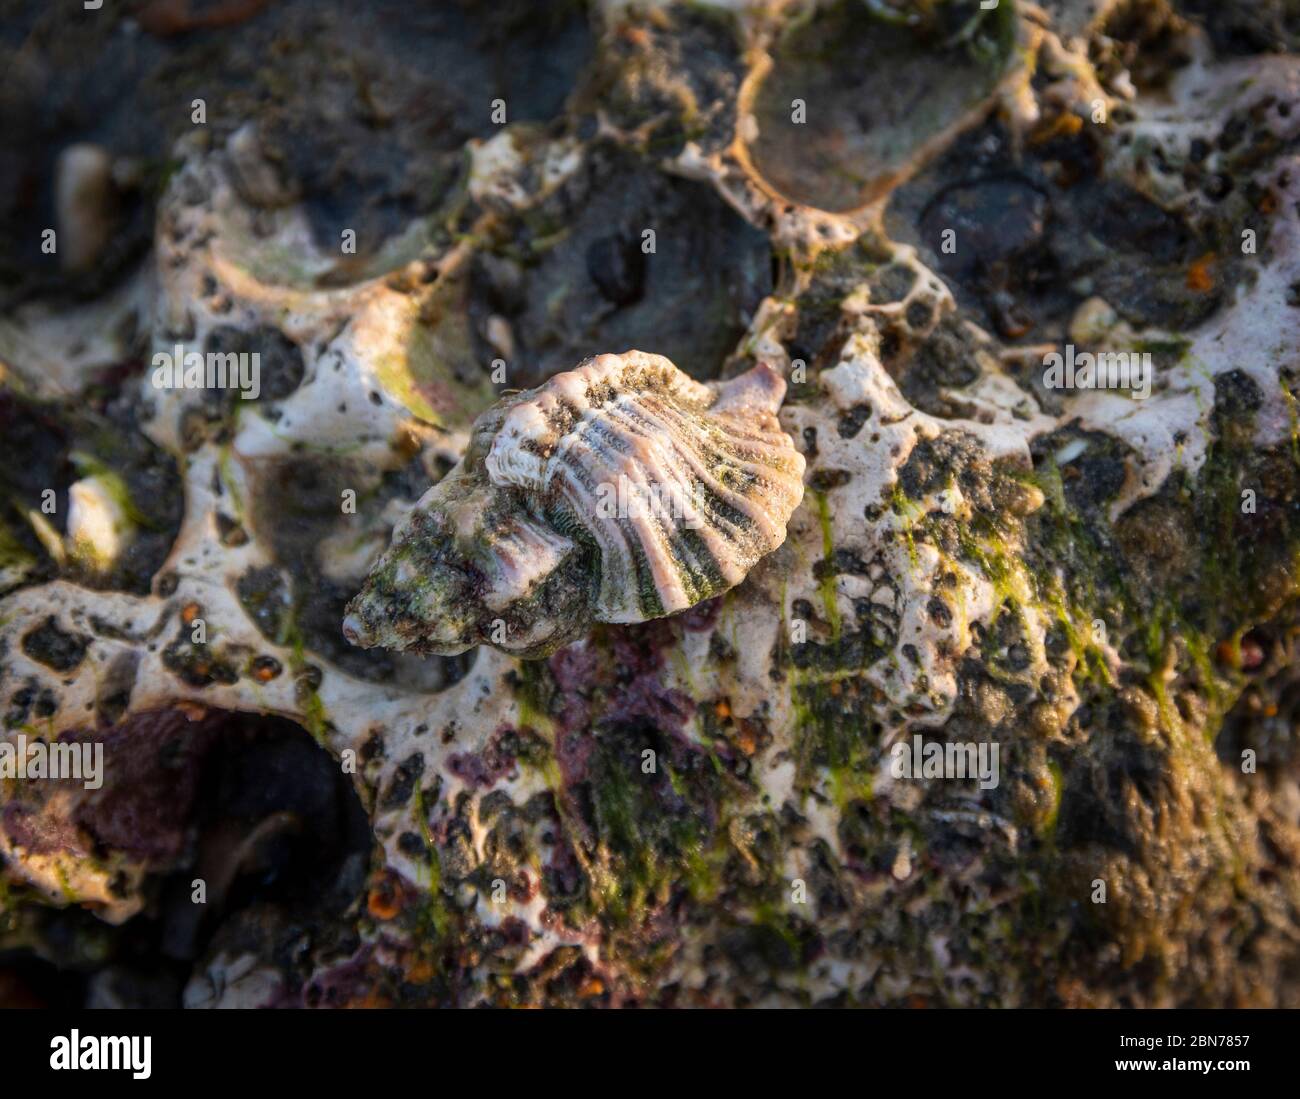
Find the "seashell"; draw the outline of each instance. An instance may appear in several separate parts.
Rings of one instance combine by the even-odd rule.
[[[477,419],[463,461],[426,494],[394,532],[392,543],[347,609],[343,632],[353,644],[449,655],[483,643],[523,656],[544,656],[588,631],[592,622],[634,623],[683,611],[740,583],[758,560],[783,544],[788,520],[802,498],[804,461],[776,420],[786,383],[767,363],[727,383],[699,384],[662,356],[631,351],[594,357],[537,388],[508,397]]]

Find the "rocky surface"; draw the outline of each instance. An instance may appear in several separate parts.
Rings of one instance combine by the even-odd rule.
[[[980,8],[957,0],[732,3],[374,4],[142,3],[73,14],[13,0],[3,4],[0,186],[0,740],[104,746],[104,784],[0,777],[0,987],[103,1004],[1300,1006],[1300,765],[1295,757],[1300,358],[1300,25],[1285,3],[1079,0]],[[518,660],[484,646],[450,658],[353,649],[342,636],[343,607],[413,505],[463,454],[471,422],[503,391],[529,387],[595,353],[662,353],[701,382],[771,364],[789,383],[779,421],[805,458],[805,492],[784,544],[732,591],[678,616],[594,631],[544,660]],[[1048,388],[1045,358],[1067,350],[1150,354],[1150,393]],[[260,354],[260,392],[157,386],[156,354]],[[911,772],[928,747],[998,767],[966,778]],[[97,56],[95,78],[72,76],[77,57]]]

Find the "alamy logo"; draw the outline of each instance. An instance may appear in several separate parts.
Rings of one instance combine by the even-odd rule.
[[[981,789],[988,790],[998,786],[1000,746],[997,742],[926,742],[923,736],[915,734],[910,743],[900,741],[891,748],[891,775],[897,779],[956,779],[977,778]]]
[[[50,1068],[54,1070],[130,1070],[134,1079],[148,1079],[151,1074],[151,1036],[82,1036],[76,1028],[68,1036],[57,1036],[51,1040]]]
[[[156,352],[152,360],[153,366],[152,385],[159,389],[239,389],[242,400],[256,399],[260,393],[260,353],[185,352],[183,344],[177,344],[173,351]]]
[[[1076,352],[1073,344],[1067,344],[1064,355],[1055,351],[1044,357],[1044,385],[1049,389],[1127,389],[1132,391],[1135,399],[1145,399],[1150,396],[1153,370],[1152,357],[1149,352],[1100,352],[1095,355],[1088,352]]]
[[[688,494],[677,485],[652,483],[644,484],[633,482],[625,475],[619,475],[617,485],[605,481],[597,485],[596,515],[608,519],[669,519],[686,529],[697,530],[704,526],[703,517]]]
[[[50,744],[38,739],[29,743],[25,735],[20,734],[14,743],[0,740],[0,779],[74,779],[82,781],[86,790],[98,790],[103,784],[103,742],[58,742]]]

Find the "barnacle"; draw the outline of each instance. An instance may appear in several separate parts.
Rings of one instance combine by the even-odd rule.
[[[682,611],[737,585],[758,560],[784,542],[786,523],[802,498],[804,460],[775,420],[786,382],[766,363],[715,387],[695,382],[662,356],[633,352],[598,356],[532,390],[505,399],[477,420],[463,462],[420,500],[348,609],[343,629],[353,643],[452,655],[481,642],[527,656],[546,655],[586,631],[591,621],[634,623]]]

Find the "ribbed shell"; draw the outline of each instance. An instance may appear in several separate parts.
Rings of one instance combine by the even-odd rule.
[[[519,397],[505,414],[484,461],[491,482],[523,490],[530,511],[561,533],[599,552],[599,578],[592,612],[598,620],[620,623],[636,622],[686,609],[739,583],[755,563],[785,540],[787,520],[802,499],[804,461],[775,419],[786,387],[778,372],[764,364],[715,390],[692,380],[662,356],[632,352],[596,357]]]

